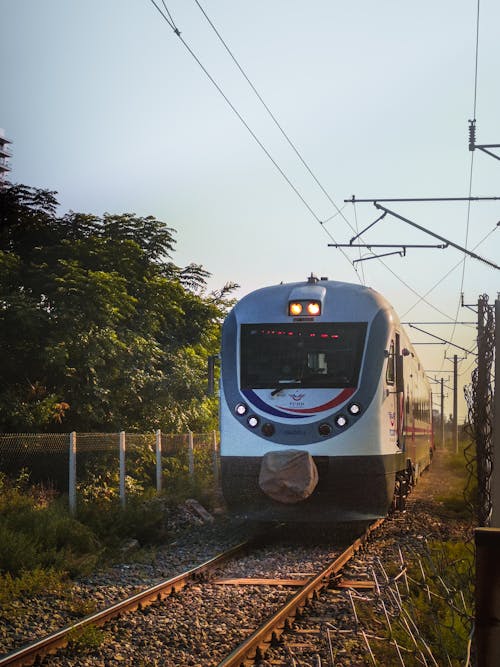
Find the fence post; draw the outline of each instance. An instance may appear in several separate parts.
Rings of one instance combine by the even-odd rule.
[[[219,486],[219,457],[218,446],[217,433],[214,429],[213,434],[213,465],[214,485],[217,490]]]
[[[126,503],[125,478],[125,462],[126,442],[126,438],[125,433],[123,430],[119,435],[119,490],[120,500],[122,508],[124,508]]]
[[[192,479],[194,475],[194,448],[193,433],[189,429],[188,434],[188,451],[189,471],[189,475]]]
[[[158,495],[162,489],[162,463],[161,459],[162,451],[161,435],[161,431],[159,428],[156,432],[156,488]]]
[[[69,512],[73,517],[76,513],[77,498],[76,495],[76,432],[70,432],[69,443],[69,482],[68,486],[69,504]]]

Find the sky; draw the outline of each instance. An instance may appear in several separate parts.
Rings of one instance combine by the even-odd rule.
[[[499,161],[479,151],[468,151],[468,119],[476,118],[476,143],[500,143],[500,107],[498,30],[500,6],[495,0],[482,0],[477,31],[478,0],[422,0],[418,3],[395,1],[279,0],[156,0],[159,9],[167,8],[181,36],[177,36],[150,0],[0,0],[0,125],[12,144],[11,181],[58,191],[61,213],[71,210],[97,214],[129,212],[157,217],[176,230],[177,245],[173,259],[180,267],[195,261],[210,271],[209,289],[218,289],[230,281],[238,283],[237,297],[266,285],[304,280],[310,273],[336,280],[366,284],[382,293],[394,306],[402,319],[469,350],[475,346],[476,327],[452,322],[475,322],[475,313],[459,303],[475,304],[480,294],[488,294],[492,304],[500,287],[499,271],[455,249],[407,249],[406,254],[376,259],[365,250],[329,248],[329,243],[345,243],[381,215],[371,203],[343,203],[349,198],[409,198],[498,196]],[[384,204],[398,214],[500,265],[500,201]],[[412,329],[410,336],[430,375],[452,382],[450,357],[459,354],[460,385],[469,382],[475,356],[448,345],[424,334]],[[436,244],[441,242],[389,215],[362,236],[366,243]],[[208,17],[315,177],[305,167],[256,96],[210,25]],[[459,422],[467,412],[460,387]],[[209,74],[233,106],[229,105],[205,72]],[[452,410],[450,389],[445,410]]]

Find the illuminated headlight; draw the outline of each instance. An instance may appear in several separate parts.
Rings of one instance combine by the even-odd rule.
[[[240,416],[244,416],[247,412],[248,408],[247,407],[244,403],[238,403],[235,407],[235,413]]]
[[[348,406],[348,411],[349,411],[351,415],[355,416],[360,414],[361,410],[361,406],[360,405],[356,403],[353,403]]]
[[[247,422],[250,427],[253,428],[257,427],[259,423],[259,421],[258,417],[254,415],[250,415],[247,419]]]
[[[269,437],[273,435],[275,431],[274,425],[270,423],[264,423],[262,427],[262,432],[265,436]]]
[[[290,302],[289,305],[289,315],[296,316],[300,315],[302,312],[303,308],[301,303],[299,302]]]
[[[315,301],[313,302],[309,302],[307,305],[307,311],[309,315],[313,316],[317,316],[321,314],[321,306],[320,302]]]
[[[325,437],[329,436],[332,432],[332,428],[330,424],[326,423],[323,423],[319,425],[318,430],[320,435],[324,437]]]
[[[343,415],[341,414],[336,417],[335,420],[336,425],[340,428],[344,428],[346,426],[348,422],[347,418]]]

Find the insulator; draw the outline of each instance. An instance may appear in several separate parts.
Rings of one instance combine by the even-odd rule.
[[[475,125],[476,121],[475,119],[473,120],[469,120],[469,151],[474,151],[475,149],[476,137],[476,127]]]

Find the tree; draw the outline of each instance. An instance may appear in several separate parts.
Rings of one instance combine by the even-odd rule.
[[[0,385],[0,427],[3,431],[157,429],[167,430],[213,428],[216,423],[216,405],[205,396],[207,356],[218,351],[221,320],[231,303],[230,295],[235,286],[231,283],[218,292],[206,294],[206,281],[210,274],[201,266],[176,267],[171,258],[175,245],[174,230],[152,216],[142,217],[131,214],[96,216],[71,212],[58,218],[56,193],[13,184],[0,191],[0,347],[3,363]]]

